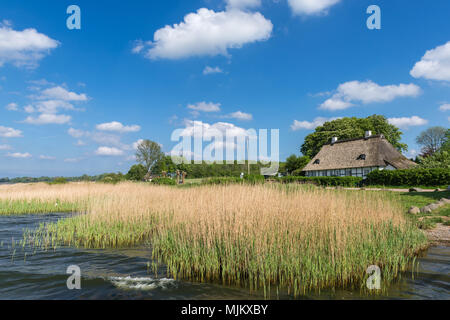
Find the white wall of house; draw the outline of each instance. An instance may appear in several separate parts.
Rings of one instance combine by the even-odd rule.
[[[305,175],[311,177],[322,176],[336,176],[340,177],[351,176],[357,177],[366,178],[369,173],[376,170],[395,170],[395,168],[391,166],[390,167],[394,169],[389,169],[386,167],[375,167],[353,168],[343,169],[327,170],[307,171]]]

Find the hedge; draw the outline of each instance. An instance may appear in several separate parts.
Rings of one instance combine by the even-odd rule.
[[[435,186],[450,185],[450,170],[441,168],[437,169],[418,169],[400,170],[390,171],[386,170],[380,171],[372,171],[367,177],[365,184],[370,185],[400,186]]]
[[[330,186],[353,187],[357,187],[361,184],[363,179],[358,177],[350,177],[352,176],[344,177],[330,177],[326,176],[320,177],[314,177],[292,176],[288,176],[277,179],[283,183],[293,183],[314,184],[320,186]]]
[[[150,181],[154,184],[161,185],[176,185],[176,181],[173,179],[166,177],[161,177],[159,178],[155,178]]]

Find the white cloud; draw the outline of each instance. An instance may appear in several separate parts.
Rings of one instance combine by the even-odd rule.
[[[59,44],[58,42],[32,28],[26,29],[22,31],[17,31],[12,29],[9,24],[2,23],[4,24],[0,24],[0,67],[7,63],[11,63],[18,67],[22,67],[34,68],[38,66],[38,62],[48,54],[50,50],[56,48]]]
[[[260,6],[261,4],[261,0],[226,0],[227,5],[227,9],[238,9],[255,8]]]
[[[339,85],[335,94],[330,98],[320,105],[320,109],[333,110],[342,110],[354,106],[353,102],[358,102],[364,104],[379,102],[389,102],[400,97],[417,97],[421,92],[421,88],[414,84],[405,84],[381,86],[369,80],[365,82],[353,81],[347,82]]]
[[[36,111],[34,107],[32,105],[28,105],[24,107],[24,111],[27,113],[34,113]]]
[[[189,109],[200,112],[218,112],[222,109],[220,109],[221,104],[220,103],[216,103],[208,102],[210,103],[204,102],[200,102],[195,104],[194,105],[190,104],[186,107]]]
[[[144,52],[146,57],[152,59],[178,59],[197,56],[211,56],[220,55],[229,56],[228,49],[235,48],[241,48],[244,44],[251,43],[258,41],[264,41],[270,38],[273,28],[273,24],[258,12],[255,13],[238,10],[232,10],[217,12],[204,8],[200,8],[197,12],[186,15],[183,22],[162,28],[155,32],[153,42],[140,42],[134,47],[133,52],[137,53]]]
[[[0,137],[7,138],[23,137],[22,136],[22,131],[8,127],[0,126]]]
[[[142,139],[140,139],[138,140],[132,144],[132,149],[137,150],[138,146],[145,140]]]
[[[50,99],[68,101],[87,101],[88,99],[87,95],[83,93],[82,94],[78,94],[74,92],[71,92],[64,88],[60,86],[56,86],[56,87],[49,88],[42,91],[41,94],[40,99]]]
[[[71,128],[68,130],[68,134],[73,137],[76,138],[80,138],[84,136],[85,134],[86,136],[86,132],[84,132],[84,131],[72,128]]]
[[[97,130],[103,131],[118,132],[122,133],[131,132],[136,132],[140,131],[141,127],[137,125],[126,126],[119,122],[115,121],[107,123],[99,124],[96,126]]]
[[[62,100],[47,100],[45,101],[40,101],[36,103],[35,107],[32,108],[34,109],[30,109],[27,111],[32,111],[31,113],[36,111],[42,113],[52,113],[50,114],[57,113],[60,109],[63,110],[75,110],[74,106],[72,104]]]
[[[203,137],[203,139],[208,139],[214,137],[216,133],[221,133],[225,137],[226,133],[227,134],[234,137],[247,136],[248,134],[247,130],[240,127],[238,127],[231,123],[223,122],[219,122],[212,124],[213,125],[199,121],[185,120],[185,127],[180,135],[180,136]]]
[[[3,144],[4,145],[0,145],[0,150],[10,150],[11,148],[11,146]]]
[[[56,158],[52,156],[42,155],[41,156],[40,154],[39,159],[44,160],[55,160]]]
[[[232,118],[240,120],[249,121],[253,119],[253,118],[252,114],[246,113],[240,111],[236,111],[236,112],[231,113],[227,116],[230,118]]]
[[[413,116],[411,117],[390,118],[389,117],[388,122],[391,124],[400,128],[406,129],[412,126],[422,126],[427,124],[429,120],[426,120],[417,116]]]
[[[9,153],[8,152],[7,157],[16,158],[20,158],[24,159],[25,158],[29,158],[33,156],[29,153]]]
[[[306,121],[302,121],[294,120],[293,124],[291,125],[291,129],[294,131],[303,130],[301,129],[312,130],[322,125],[326,122],[335,120],[340,118],[332,118],[316,117],[312,122]]]
[[[341,0],[288,0],[289,5],[294,14],[299,15],[311,15],[326,14],[331,6],[337,4]]]
[[[5,110],[12,111],[17,111],[18,109],[18,104],[16,103],[9,103],[5,108],[7,109]]]
[[[410,73],[413,77],[418,78],[423,78],[433,80],[437,80],[450,81],[450,41],[445,44],[437,47],[431,50],[427,51],[420,61],[416,63]]]
[[[203,74],[206,75],[212,74],[223,73],[223,70],[222,69],[218,67],[214,67],[206,66],[204,70],[203,69]]]
[[[450,109],[450,104],[445,104],[441,105],[439,109],[441,110],[439,111],[449,111]]]
[[[124,154],[123,150],[121,150],[117,148],[111,147],[107,147],[103,146],[98,148],[95,153],[98,155],[103,156],[120,156]]]
[[[65,161],[63,162],[70,163],[76,163],[81,161],[82,160],[84,159],[82,158],[68,158],[63,160]]]
[[[71,116],[67,115],[59,114],[61,115],[53,114],[49,114],[43,113],[38,116],[39,117],[34,117],[30,116],[25,119],[24,122],[30,124],[36,125],[55,124],[64,124],[70,122],[71,118]]]

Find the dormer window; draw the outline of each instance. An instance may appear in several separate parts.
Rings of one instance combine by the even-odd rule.
[[[320,159],[316,159],[313,164],[316,165],[320,164]]]
[[[357,160],[366,160],[366,155],[364,154],[362,154],[358,156]]]

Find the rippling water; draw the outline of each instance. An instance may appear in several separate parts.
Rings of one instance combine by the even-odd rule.
[[[88,250],[68,248],[46,251],[25,249],[17,246],[17,242],[22,239],[23,230],[36,228],[41,222],[57,221],[66,215],[54,214],[48,215],[0,216],[0,299],[196,299],[264,299],[263,292],[250,293],[248,289],[211,284],[192,283],[168,278],[164,267],[160,268],[156,276],[149,269],[150,251],[144,248],[113,250]],[[402,278],[390,287],[386,296],[377,296],[376,299],[450,299],[450,247],[432,247],[419,261],[419,267],[413,278],[411,272],[403,274]],[[360,295],[359,291],[338,290],[331,292],[312,293],[298,298],[315,299],[358,299],[374,298]],[[67,279],[66,268],[71,265],[78,265],[81,270],[81,290],[68,290],[66,284]],[[292,299],[285,293],[280,293],[278,297],[282,299]]]

